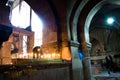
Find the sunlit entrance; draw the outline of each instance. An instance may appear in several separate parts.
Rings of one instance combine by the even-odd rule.
[[[43,25],[41,20],[40,19],[33,10],[34,9],[30,9],[32,8],[24,1],[22,1],[21,4],[17,5],[16,7],[12,9],[10,16],[10,20],[13,26],[24,29],[29,31],[33,31],[34,33],[34,47],[37,46],[41,46],[42,44],[42,29]],[[20,52],[24,53],[23,54],[24,57],[26,55],[27,57],[26,53],[27,55],[27,43],[28,39],[26,35],[23,35],[22,40],[23,40],[22,43],[22,48]],[[14,46],[12,45],[12,47],[16,47]],[[18,44],[17,46],[19,46]]]

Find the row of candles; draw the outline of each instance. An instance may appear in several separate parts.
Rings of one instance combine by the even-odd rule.
[[[12,57],[13,59],[17,58],[28,59],[34,59],[32,58],[39,59],[45,59],[49,60],[56,59],[60,59],[60,57],[61,57],[59,53],[45,53],[41,54],[33,53],[35,54],[31,53],[32,54],[25,53],[21,53],[23,54],[15,53],[17,54],[13,54]]]

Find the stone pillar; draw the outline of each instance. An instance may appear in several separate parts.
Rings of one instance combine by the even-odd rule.
[[[23,52],[23,35],[21,34],[19,34],[19,40],[18,47],[19,45],[18,49],[19,47],[18,51],[19,50],[18,54],[22,54]],[[18,57],[18,56],[17,55],[17,57]]]
[[[34,32],[30,32],[32,33],[29,35],[27,35],[27,39],[28,37],[27,42],[28,42],[27,46],[27,50],[28,54],[31,54],[33,50],[34,44]]]
[[[82,44],[84,56],[83,64],[84,76],[84,80],[92,80],[92,73],[91,66],[90,53],[89,52],[91,48],[91,44],[89,43],[83,42]]]
[[[5,64],[3,65],[7,64],[11,64],[12,63],[11,58],[11,43],[9,42],[3,42],[2,47],[0,50],[0,65],[2,65]]]
[[[69,60],[70,62],[71,58],[71,54],[70,50],[69,43],[67,40],[63,40],[65,41],[62,41],[62,49],[61,58],[65,60]]]
[[[82,66],[82,62],[79,57],[78,54],[78,50],[79,44],[80,43],[71,41],[70,43],[72,56],[72,64],[73,76],[73,80],[83,80],[83,75]]]

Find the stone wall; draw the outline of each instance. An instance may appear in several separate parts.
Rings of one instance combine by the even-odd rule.
[[[4,65],[0,66],[0,80],[72,80],[72,76],[71,72],[72,68],[71,70],[71,64],[67,63],[59,63],[61,64],[57,63],[59,64],[41,64],[27,65],[28,64],[24,65]]]
[[[70,74],[69,76],[69,71],[67,67],[63,67],[65,68],[58,68],[52,69],[38,70],[38,71],[33,73],[30,77],[32,80],[70,80],[70,76],[69,78]],[[26,78],[28,77],[23,75],[23,76],[19,78],[22,80],[22,79],[25,80],[29,80]]]

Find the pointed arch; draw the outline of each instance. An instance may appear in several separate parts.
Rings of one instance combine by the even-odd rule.
[[[13,26],[22,28],[27,30],[27,29],[29,26],[31,30],[30,31],[32,30],[34,33],[34,46],[38,46],[42,45],[42,29],[43,25],[41,20],[34,11],[29,5],[29,4],[26,3],[28,2],[23,1],[22,2],[18,4],[15,8],[12,9],[12,13],[10,18],[11,22],[13,25]]]

